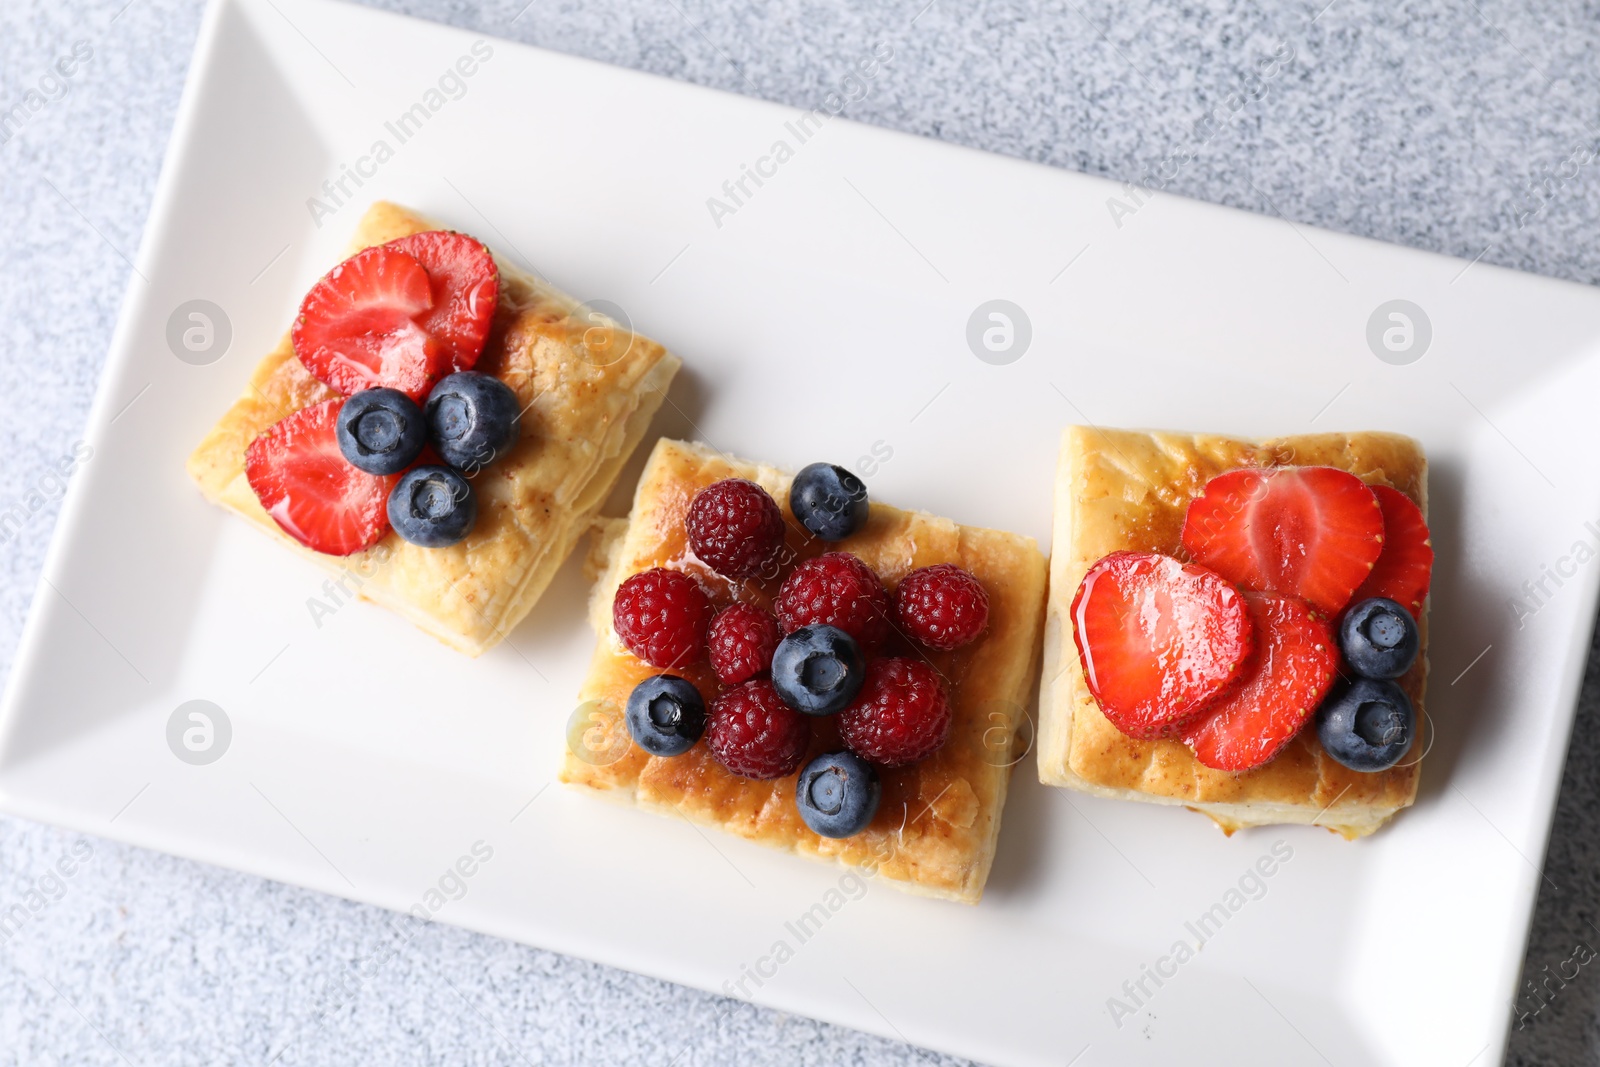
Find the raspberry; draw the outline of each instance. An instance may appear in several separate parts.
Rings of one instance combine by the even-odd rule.
[[[765,490],[755,483],[744,479],[725,479],[700,490],[692,501],[685,520],[690,544],[698,558],[720,574],[734,578],[752,578],[760,576],[776,559],[784,542],[785,524],[780,507]]]
[[[648,664],[660,668],[682,667],[697,661],[705,651],[706,632],[713,613],[709,599],[693,578],[682,572],[661,568],[655,568],[632,575],[618,587],[613,604],[613,621],[616,632],[630,652]]]
[[[722,692],[711,705],[707,740],[714,757],[732,773],[751,779],[775,779],[794,773],[803,764],[810,741],[810,726],[806,717],[783,703],[769,680],[758,678]]]
[[[895,610],[900,625],[906,634],[927,647],[938,650],[950,650],[969,643],[981,634],[987,625],[989,610],[988,594],[981,584],[972,574],[952,564],[938,564],[912,571],[900,584],[895,595]]]
[[[856,556],[842,552],[833,552],[803,561],[784,580],[775,605],[776,613],[786,634],[806,625],[823,624],[835,626],[851,635],[867,653],[880,645],[890,632],[891,604],[889,596],[875,572]]]
[[[769,670],[780,635],[777,620],[771,613],[753,605],[741,602],[733,605],[719,613],[711,623],[708,644],[710,662],[719,679],[726,685],[737,685]]]
[[[939,674],[924,662],[900,658],[886,658],[869,662],[866,679],[854,703],[838,714],[839,735],[853,752],[878,765],[892,767],[913,763],[933,754],[948,740],[953,719]]]

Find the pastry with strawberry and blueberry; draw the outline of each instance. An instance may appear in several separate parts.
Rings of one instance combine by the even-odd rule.
[[[1372,833],[1415,798],[1424,745],[1420,735],[1426,669],[1426,611],[1434,551],[1426,517],[1426,463],[1420,444],[1405,436],[1378,432],[1304,435],[1257,442],[1226,437],[1069,427],[1064,435],[1059,467],[1039,737],[1039,770],[1042,781],[1104,796],[1187,806],[1210,816],[1225,830],[1276,823],[1314,823],[1353,838]]]
[[[595,515],[639,441],[681,363],[660,345],[603,320],[545,282],[504,262],[474,237],[441,229],[406,209],[379,201],[361,219],[349,254],[306,292],[288,336],[254,368],[245,391],[191,455],[187,468],[204,495],[332,571],[361,573],[360,595],[395,611],[451,646],[475,656],[499,642],[532,608]]]
[[[590,615],[599,640],[579,699],[624,726],[632,743],[619,760],[603,764],[569,751],[559,775],[569,784],[806,856],[866,869],[909,891],[966,902],[978,900],[991,867],[1011,768],[1020,758],[1018,735],[1035,670],[1044,610],[1046,562],[1031,539],[901,510],[870,500],[862,480],[843,468],[816,462],[792,478],[774,468],[734,461],[706,447],[662,439],[641,477],[631,516],[596,547],[603,573],[592,594]]]

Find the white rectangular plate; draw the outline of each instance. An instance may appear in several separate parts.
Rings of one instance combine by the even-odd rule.
[[[131,288],[86,435],[95,452],[73,482],[3,709],[0,802],[8,811],[402,910],[996,1063],[1203,1063],[1482,1064],[1500,1055],[1595,606],[1600,457],[1588,428],[1600,386],[1600,292],[1243,214],[828,118],[799,140],[801,112],[492,40],[317,0],[223,0],[210,9]],[[1019,766],[987,898],[975,909],[914,898],[736,840],[549,787],[592,642],[575,562],[506,645],[471,662],[365,603],[315,618],[308,602],[333,603],[321,573],[202,501],[182,472],[185,455],[235,395],[373,197],[409,204],[508,251],[581,298],[610,300],[687,362],[656,429],[791,467],[820,457],[861,465],[879,499],[1048,539],[1057,433],[1069,421],[1266,434],[1381,427],[1419,436],[1434,461],[1433,742],[1418,804],[1374,839],[1352,845],[1318,829],[1268,829],[1227,837],[1185,810],[1102,801],[1040,787],[1030,759]],[[193,698],[224,708],[232,740],[216,763],[189,766],[168,750],[168,718]],[[232,325],[227,354],[206,366],[180,361],[168,344],[169,316],[195,298],[216,303]],[[1032,339],[1013,363],[982,362],[968,344],[969,318],[993,298],[1024,308]],[[1423,308],[1432,335],[1420,360],[1392,365],[1368,346],[1373,311],[1398,298]],[[1170,957],[1208,910],[1220,927],[1181,965]],[[446,872],[478,844],[493,855],[459,883]],[[820,903],[826,922],[804,939],[792,923]],[[1250,872],[1272,850],[1291,856],[1264,879]]]

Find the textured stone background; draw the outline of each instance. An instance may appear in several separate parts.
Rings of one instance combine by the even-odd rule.
[[[1083,3],[791,0],[762,5],[741,0],[385,0],[379,6],[768,100],[811,107],[867,44],[894,28],[897,58],[850,113],[855,119],[1098,175],[1138,180],[1174,150],[1201,145],[1170,191],[1380,239],[1590,283],[1600,280],[1600,188],[1591,165],[1562,166],[1593,155],[1600,132],[1600,7],[1556,0],[1288,0],[1087,0]],[[382,911],[104,841],[89,841],[93,854],[60,900],[0,951],[0,1064],[262,1064],[284,1049],[279,1064],[409,1063],[902,1064],[939,1059],[902,1045],[746,1006],[711,1033],[721,998],[441,926],[428,927],[336,1013],[315,1019],[315,991],[391,937]],[[0,398],[0,508],[20,499],[80,434],[145,220],[198,25],[199,3],[156,0],[9,0],[0,7],[0,106],[9,108],[79,39],[94,53],[62,94],[0,150]],[[1590,662],[1527,960],[1529,977],[1570,957],[1577,942],[1600,945],[1596,914],[1600,679]],[[1510,1063],[1569,1065],[1600,1059],[1600,979],[1587,969],[1512,1038]],[[9,667],[55,517],[54,500],[0,551],[0,671]],[[35,825],[0,818],[0,900],[16,900],[77,838]],[[1198,133],[1193,124],[1247,81],[1258,59],[1286,40],[1296,58],[1234,124]]]

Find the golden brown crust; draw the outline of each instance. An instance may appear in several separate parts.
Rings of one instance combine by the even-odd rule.
[[[909,891],[976,903],[992,862],[1016,738],[1036,666],[1046,575],[1045,560],[1029,537],[962,526],[926,514],[902,511],[874,502],[867,528],[837,546],[804,541],[791,518],[789,546],[800,559],[835,549],[854,552],[874,568],[891,588],[912,568],[951,561],[975,573],[991,596],[990,628],[978,642],[955,652],[933,654],[930,660],[946,679],[955,719],[951,739],[939,753],[915,766],[885,772],[879,814],[865,831],[844,841],[821,838],[803,825],[793,802],[795,775],[773,782],[752,782],[729,774],[711,758],[703,741],[683,757],[650,758],[632,744],[616,763],[590,762],[568,749],[560,774],[562,780],[799,854],[870,869]],[[682,520],[697,489],[728,476],[757,481],[787,508],[789,477],[773,468],[734,461],[698,445],[659,441],[639,484],[629,528],[604,556],[608,568],[592,592],[590,617],[599,636],[591,669],[578,699],[598,702],[615,724],[634,684],[656,672],[624,650],[611,627],[610,606],[616,587],[628,576],[653,566],[670,565],[695,574],[720,608],[738,597],[767,606],[778,583],[750,583],[739,590],[695,561],[687,545]],[[841,747],[831,720],[816,721],[812,754]],[[719,688],[706,663],[683,672],[710,698]]]
[[[577,311],[578,302],[501,260],[501,295],[492,332],[476,368],[502,378],[525,404],[522,438],[509,455],[473,479],[480,505],[477,526],[465,540],[449,548],[428,549],[410,545],[391,532],[372,549],[344,558],[310,552],[284,534],[260,507],[244,476],[244,452],[255,437],[291,412],[336,395],[309,374],[295,356],[288,335],[256,368],[245,391],[191,455],[187,469],[207,498],[246,517],[282,543],[333,570],[359,573],[361,595],[400,613],[453,647],[476,656],[499,641],[528,613],[590,523],[663,398],[680,362],[659,344]],[[404,208],[380,201],[370,208],[359,224],[349,253],[438,227]],[[607,351],[586,344],[586,340],[610,342]]]
[[[1188,505],[1211,477],[1242,466],[1330,465],[1402,491],[1426,510],[1426,462],[1420,445],[1408,437],[1386,433],[1317,434],[1253,441],[1216,436],[1071,427],[1064,432],[1059,468],[1039,741],[1040,780],[1109,796],[1183,804],[1209,814],[1226,829],[1277,822],[1315,822],[1353,837],[1368,834],[1415,798],[1423,748],[1420,729],[1411,754],[1398,766],[1373,775],[1351,771],[1325,755],[1313,730],[1304,730],[1274,761],[1240,775],[1204,767],[1177,741],[1137,741],[1123,734],[1104,718],[1085,684],[1068,617],[1070,603],[1089,566],[1109,552],[1125,549],[1181,554],[1180,535]],[[1415,703],[1421,721],[1426,671],[1427,611],[1423,611],[1423,654],[1401,683]]]

